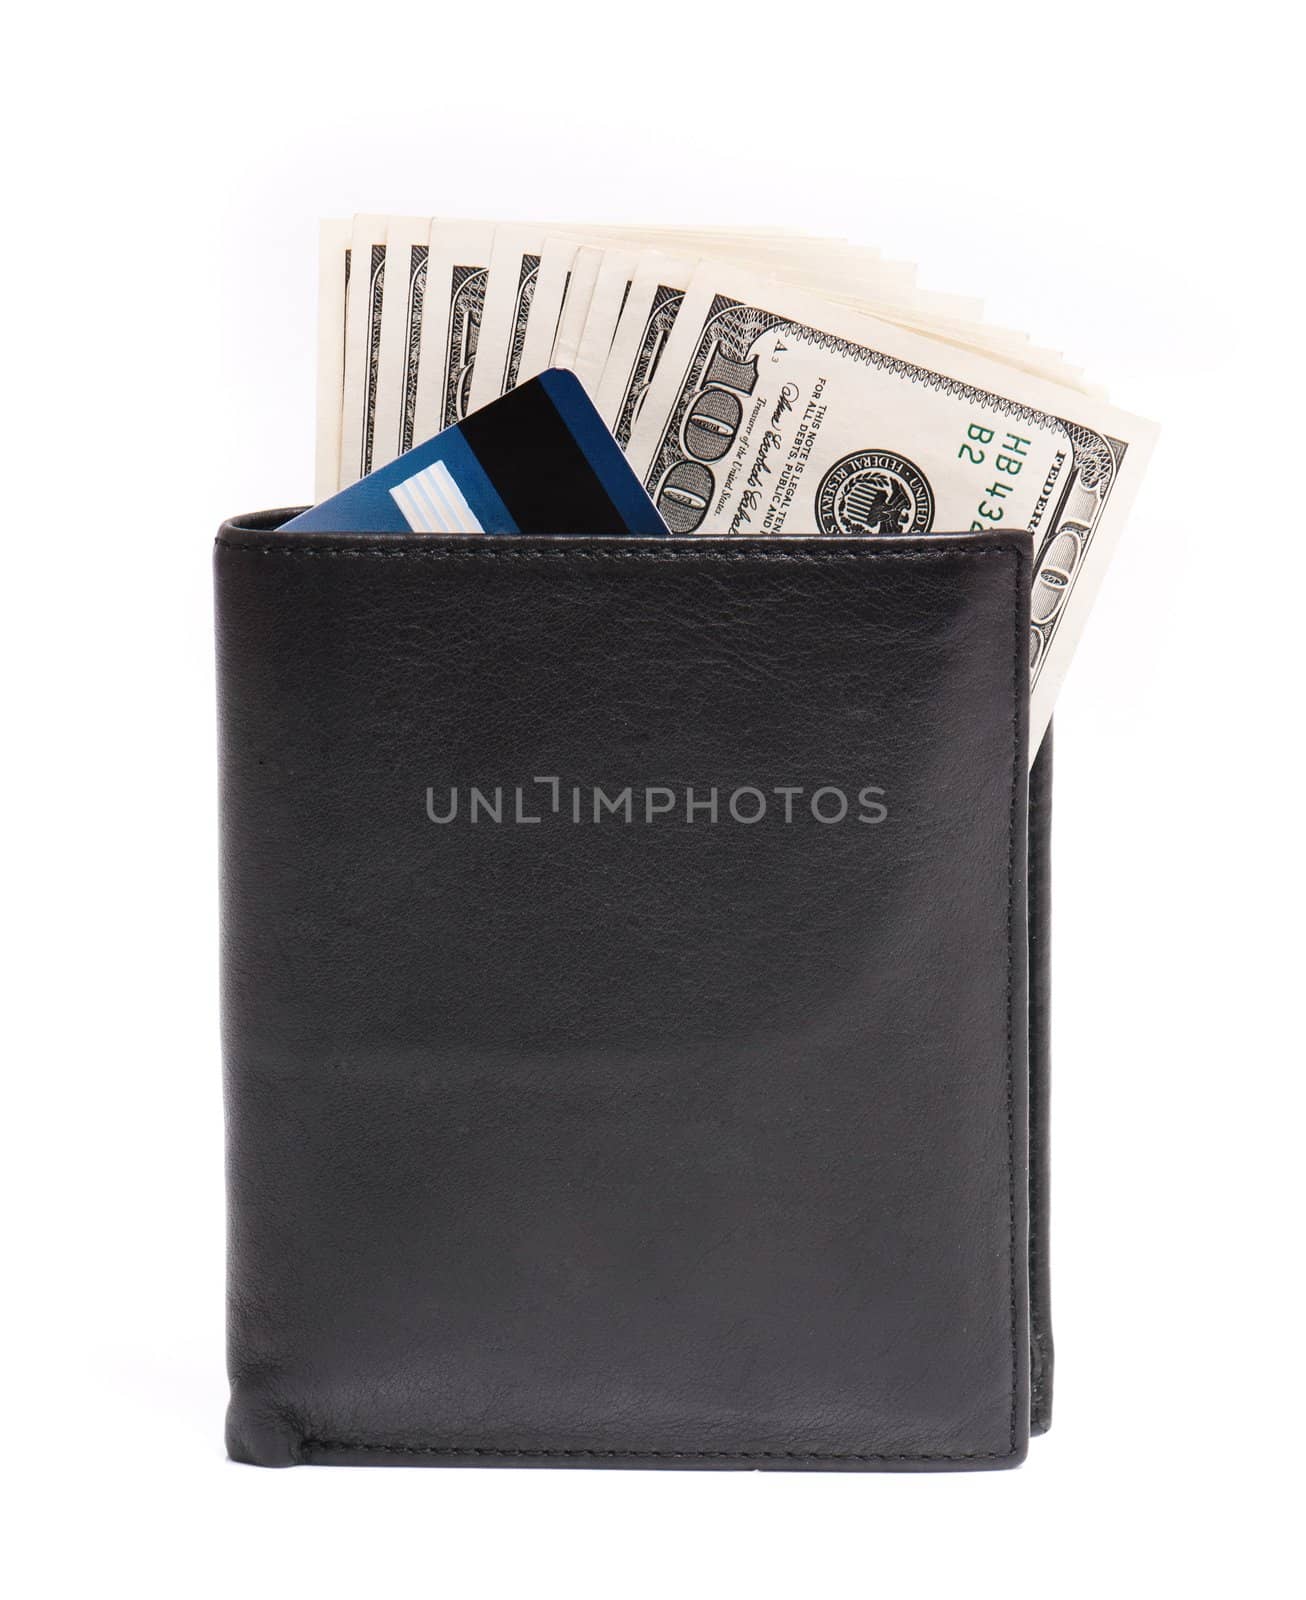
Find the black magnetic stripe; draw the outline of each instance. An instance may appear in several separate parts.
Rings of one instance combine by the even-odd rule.
[[[460,423],[463,438],[478,459],[521,534],[621,534],[626,526],[542,384],[533,379]]]

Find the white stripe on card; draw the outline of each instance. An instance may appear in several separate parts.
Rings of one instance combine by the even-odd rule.
[[[397,486],[390,491],[405,520],[412,531],[454,533],[460,531],[448,507],[433,498],[420,484],[411,481]]]
[[[411,531],[454,534],[480,534],[484,532],[444,461],[438,461],[389,490]]]

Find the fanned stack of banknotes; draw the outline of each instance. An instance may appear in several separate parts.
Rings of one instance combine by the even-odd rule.
[[[317,496],[323,501],[549,369],[566,368],[579,380],[672,535],[894,535],[1020,529],[1034,532],[1031,750],[1036,750],[1069,658],[1154,439],[1153,425],[1114,409],[1060,355],[984,322],[978,304],[918,289],[912,268],[850,243],[786,233],[497,223],[362,215],[321,228]]]

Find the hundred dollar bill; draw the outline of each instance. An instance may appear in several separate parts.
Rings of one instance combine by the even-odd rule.
[[[320,223],[316,428],[315,499],[320,502],[338,491],[343,400],[347,303],[351,256],[351,223],[333,220]]]
[[[473,410],[557,363],[555,350],[573,280],[573,268],[580,249],[604,250],[617,233],[598,227],[581,232],[567,231],[559,225],[501,225],[496,235],[471,396]],[[584,311],[583,304],[572,312],[578,319]]]
[[[577,229],[561,224],[502,224],[496,229],[470,392],[470,409],[475,410],[558,362],[554,351],[572,282],[572,268],[580,248],[605,249],[622,243],[625,237],[620,230],[596,226]],[[583,338],[585,306],[572,307],[577,329]]]
[[[830,291],[828,298],[834,303],[934,339],[938,339],[1054,383],[1080,389],[1087,394],[1100,393],[1084,383],[1082,370],[1067,363],[1060,352],[1034,345],[1027,335],[979,321],[971,302],[959,302],[946,309],[956,298],[918,292],[909,303],[898,305],[844,289]],[[808,281],[781,275],[800,288],[810,288]]]
[[[596,325],[611,310],[604,283],[595,282],[596,307],[588,311],[583,298],[571,299],[573,284],[579,297],[587,287],[582,259],[581,277],[573,278],[577,251],[589,248],[646,254],[676,248],[694,256],[706,254],[794,280],[838,296],[849,296],[879,315],[908,314],[994,348],[1004,337],[1014,350],[1021,336],[1002,334],[978,323],[978,302],[914,290],[914,268],[883,260],[877,251],[836,240],[818,240],[767,229],[732,235],[728,230],[557,224],[500,224],[494,232],[469,396],[469,410],[475,411],[550,365],[573,366],[590,392],[596,395],[611,331]],[[623,296],[632,278],[629,273],[620,285]]]
[[[596,389],[591,391],[599,413],[622,447],[627,448],[645,396],[654,378],[663,351],[697,263],[657,253],[645,253],[636,268]]]
[[[713,247],[711,261],[732,260],[748,271],[764,270],[766,278],[781,281],[850,309],[996,359],[1017,369],[1100,396],[1102,391],[1084,384],[1081,370],[1066,363],[1060,353],[1033,345],[1027,335],[983,322],[980,301],[913,287],[914,268],[880,259],[878,252],[839,241],[814,241],[797,237],[778,244],[764,240],[749,246],[746,253],[728,241]],[[650,293],[658,299],[658,331],[665,338],[669,306],[682,294],[700,258],[685,258],[672,265],[663,254],[650,253],[641,258],[646,269],[632,287],[625,312],[630,321],[614,341],[613,366],[605,369],[603,380],[610,398],[629,390],[644,336],[652,337],[644,313]],[[818,242],[823,248],[813,257],[807,248]],[[658,278],[651,276],[658,263]]]
[[[541,253],[516,381],[522,382],[552,365],[581,361],[585,354],[576,341],[584,338],[585,316],[592,296],[585,273],[572,277],[581,248],[637,250],[653,255],[674,254],[692,262],[702,256],[720,256],[757,270],[793,273],[796,280],[817,280],[851,293],[855,283],[869,281],[881,285],[885,291],[912,296],[913,268],[881,261],[876,251],[855,249],[840,241],[815,240],[774,230],[754,230],[735,234],[726,230],[665,227],[626,229],[618,227],[552,225],[529,246]],[[600,379],[595,378],[591,394],[596,393]],[[501,335],[491,334],[497,348]]]
[[[553,351],[571,282],[571,269],[579,246],[576,240],[549,235],[542,243],[537,281],[529,313],[517,375],[518,385],[538,375],[552,364]]]
[[[470,410],[470,396],[496,225],[489,223],[436,223],[431,224],[424,299],[422,345],[415,410],[415,437],[421,441],[463,420]]]
[[[604,253],[603,247],[583,246],[576,251],[570,270],[569,280],[555,339],[551,364],[569,370],[574,369],[584,325],[588,314]]]
[[[584,245],[600,247],[619,240],[619,232],[595,226],[579,230],[560,224],[504,224],[496,230],[471,392],[471,408],[477,409],[553,364],[553,352],[576,251]],[[538,298],[541,309],[532,326],[531,316]]]
[[[646,251],[640,258],[597,384],[583,354],[577,372],[591,392],[602,417],[624,448],[628,443],[697,262]],[[925,316],[919,295],[896,306],[888,298],[880,301],[847,295],[848,283],[838,281],[843,293],[830,296],[836,303],[984,353],[999,355],[1009,365],[1071,384],[1081,376],[1052,352],[1038,350],[1020,336],[990,329],[975,331],[977,326],[961,317]],[[806,274],[778,272],[769,275],[789,282]],[[949,307],[958,313],[971,309],[959,301]]]
[[[506,225],[497,232],[481,333],[480,353],[472,386],[473,410],[555,364],[559,364],[557,345],[574,280],[581,294],[586,281],[572,278],[579,250],[604,250],[622,245],[624,237],[618,230],[595,226],[581,230],[557,225]],[[574,303],[567,338],[583,337],[586,302]]]
[[[354,221],[351,238],[351,286],[347,302],[339,483],[343,488],[370,472],[375,436],[375,402],[379,372],[380,342],[385,279],[387,218],[380,216],[357,216]]]
[[[528,321],[539,280],[542,251],[547,232],[538,225],[500,225],[495,233],[470,395],[470,408],[475,411],[518,385]]]
[[[371,463],[375,470],[414,445],[414,426],[430,224],[429,219],[402,217],[388,220],[386,245],[389,286],[383,298]]]
[[[576,352],[572,369],[592,399],[596,395],[622,310],[631,289],[635,272],[643,253],[629,248],[608,248],[603,251]]]
[[[426,293],[432,238],[436,254],[448,247],[487,273],[466,286],[453,312],[455,349],[485,351],[489,361],[455,363],[467,387],[461,409],[476,408],[550,364],[560,334],[563,360],[574,359],[597,390],[594,354],[600,342],[597,328],[578,321],[579,301],[564,327],[572,264],[579,247],[647,251],[716,260],[785,280],[853,307],[1054,379],[1082,386],[1082,377],[1052,352],[1035,349],[1025,337],[983,324],[979,303],[917,289],[912,267],[885,260],[873,249],[776,230],[552,224],[431,224],[427,262],[420,262],[422,219],[361,217],[353,224],[332,224],[323,235],[319,337],[318,480],[325,493],[340,481],[342,453],[349,458],[351,473],[362,465],[370,420],[373,464],[397,442],[419,438],[442,420],[450,386],[443,364],[449,348],[444,310],[436,340],[420,337],[433,318]],[[345,267],[368,291],[369,306],[356,294],[349,360],[338,359],[335,329],[348,329]],[[407,279],[403,295],[393,283],[388,316],[385,309],[385,244],[391,234],[394,258],[407,257],[390,275]],[[356,259],[351,243],[355,232],[364,259]],[[542,300],[542,315],[530,318],[536,299]],[[379,348],[368,346],[379,332]]]
[[[1036,751],[1059,686],[1154,439],[1153,426],[1081,394],[773,282],[713,265],[699,268],[685,294],[627,452],[673,534],[761,534],[892,535],[1011,528],[1035,534],[1031,639],[1031,752]]]

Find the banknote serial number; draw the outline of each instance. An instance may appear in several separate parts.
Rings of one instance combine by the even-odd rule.
[[[966,435],[957,452],[958,459],[979,466],[988,465],[991,456],[995,474],[994,481],[983,492],[969,531],[976,532],[987,531],[1004,519],[1003,502],[1012,492],[1014,481],[1027,463],[1027,453],[1033,441],[1013,432],[1005,432],[999,445],[995,445],[996,430],[973,422],[968,426]]]

